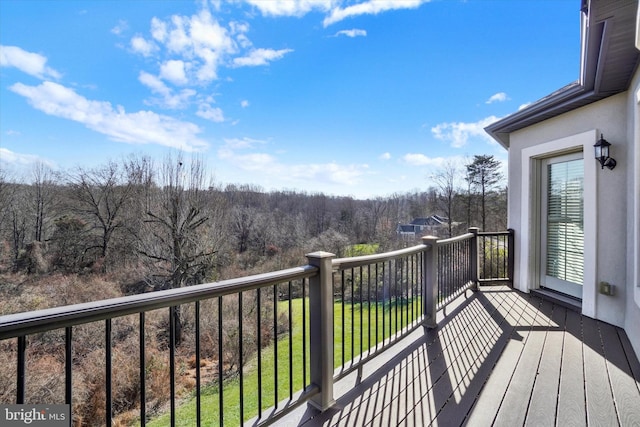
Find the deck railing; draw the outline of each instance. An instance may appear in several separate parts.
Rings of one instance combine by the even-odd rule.
[[[342,258],[323,252],[307,254],[308,264],[300,267],[225,281],[0,317],[0,351],[12,353],[13,362],[0,368],[15,372],[14,389],[4,391],[15,397],[3,403],[68,404],[75,408],[80,406],[82,397],[75,391],[77,371],[86,355],[77,353],[77,336],[93,338],[103,359],[104,385],[104,425],[111,425],[121,403],[119,384],[113,380],[120,369],[132,369],[140,382],[132,405],[138,407],[139,423],[144,425],[157,415],[157,405],[151,405],[151,365],[157,366],[159,357],[166,362],[168,410],[164,424],[175,425],[178,418],[190,417],[194,424],[240,424],[251,418],[254,425],[271,423],[305,401],[324,411],[333,404],[333,383],[392,345],[416,328],[436,326],[436,312],[462,293],[477,286],[480,254],[480,239],[493,239],[503,233],[480,233],[471,228],[468,234],[444,240],[425,236],[422,244],[406,249],[376,255]],[[29,367],[42,352],[28,350],[43,341],[59,350],[60,374],[64,379],[64,391],[50,398],[58,401],[36,401],[42,396],[34,392]],[[187,363],[193,366],[195,381],[193,387],[194,409],[184,410],[177,403],[180,397],[179,380]],[[126,367],[114,362],[114,350],[126,344],[121,337],[133,330],[137,333],[136,343],[129,349]],[[167,326],[167,337],[152,337],[145,326],[151,322]],[[206,380],[201,368],[204,359],[215,362]],[[81,417],[72,410],[75,425],[82,425]],[[166,351],[160,356],[156,353],[159,340]],[[153,340],[155,346],[151,356],[149,342]]]
[[[479,282],[488,283],[492,282],[501,283],[507,282],[512,284],[513,280],[514,252],[514,231],[511,229],[503,232],[478,232],[478,239]]]

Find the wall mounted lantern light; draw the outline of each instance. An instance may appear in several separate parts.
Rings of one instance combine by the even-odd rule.
[[[613,158],[609,157],[609,148],[611,144],[603,138],[602,133],[600,138],[594,146],[595,150],[595,158],[599,161],[601,165],[601,169],[604,169],[605,166],[609,168],[610,170],[614,169],[617,163]]]

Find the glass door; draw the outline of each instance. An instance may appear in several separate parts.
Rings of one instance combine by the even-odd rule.
[[[582,153],[576,153],[542,161],[541,228],[541,287],[547,288],[581,299],[584,277],[584,166]]]

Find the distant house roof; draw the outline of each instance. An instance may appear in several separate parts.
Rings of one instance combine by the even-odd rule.
[[[442,225],[448,222],[448,218],[437,215],[433,215],[425,218],[424,217],[414,218],[414,220],[410,223],[414,225],[425,226],[433,226]]]
[[[398,227],[398,231],[401,233],[415,233],[415,229],[414,225],[399,225]]]
[[[414,218],[412,222],[411,220],[411,224],[416,225],[428,225],[428,222],[429,218],[428,218],[418,217],[420,218]]]
[[[582,0],[581,48],[582,60],[579,80],[562,88],[526,107],[486,127],[485,131],[507,149],[510,144],[510,133],[534,124],[627,90],[640,59],[640,53],[635,47],[635,31],[638,1],[629,0],[596,1]]]

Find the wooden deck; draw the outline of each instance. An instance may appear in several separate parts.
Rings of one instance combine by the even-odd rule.
[[[485,287],[441,317],[438,329],[425,332],[418,330],[364,367],[359,378],[355,372],[335,385],[336,406],[323,414],[305,406],[279,421],[277,425],[314,426],[424,426],[428,425],[451,426],[555,426],[640,426],[640,365],[623,330],[583,316],[562,306],[503,287]]]

